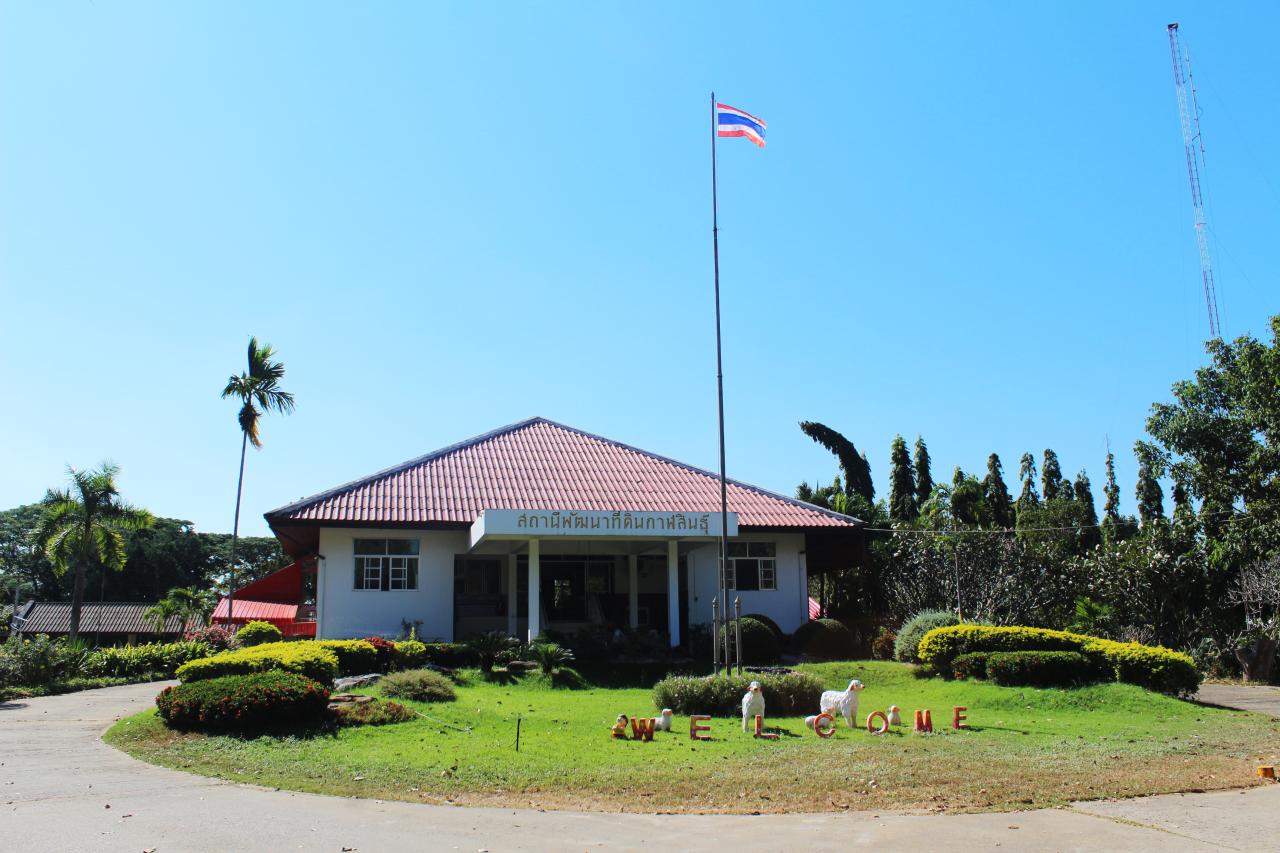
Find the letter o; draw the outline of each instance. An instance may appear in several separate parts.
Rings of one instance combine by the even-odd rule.
[[[888,732],[889,728],[888,718],[884,711],[877,710],[869,714],[866,720],[866,726],[869,733],[875,735],[882,735]],[[873,721],[878,717],[881,721],[881,725],[878,729],[873,726]]]
[[[813,723],[813,727],[816,734],[822,738],[829,738],[833,736],[836,728],[834,723],[834,719],[832,715],[824,712],[816,716]]]

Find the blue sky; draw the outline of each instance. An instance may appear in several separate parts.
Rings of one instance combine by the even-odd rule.
[[[1150,406],[1202,362],[1205,318],[1165,24],[1179,19],[1199,86],[1207,151],[1205,179],[1225,332],[1261,334],[1274,311],[1280,166],[1267,157],[1278,134],[1274,5],[1078,4],[1054,12],[1035,4],[836,4],[783,13],[773,4],[644,4],[642,14],[594,4],[461,4],[0,2],[0,354],[8,415],[0,420],[0,507],[33,501],[64,479],[64,468],[115,460],[128,499],[207,530],[230,530],[239,446],[234,404],[217,396],[253,333],[280,350],[299,409],[263,424],[264,449],[249,456],[242,528],[263,534],[262,511],[535,413],[712,469],[717,462],[709,200],[708,91],[769,121],[768,149],[729,139],[719,147],[729,474],[780,491],[836,473],[834,460],[797,430],[799,419],[826,421],[867,451],[882,494],[892,436],[926,437],[940,480],[956,465],[980,472],[990,451],[1000,453],[1013,491],[1019,454],[1054,447],[1068,472],[1087,468],[1099,500],[1106,438],[1116,450],[1125,504],[1132,511],[1133,445]]]

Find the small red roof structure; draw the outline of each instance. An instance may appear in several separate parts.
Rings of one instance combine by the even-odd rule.
[[[302,604],[304,566],[302,561],[295,562],[235,591],[234,605],[231,609],[234,625],[241,626],[250,621],[266,621],[278,627],[286,637],[315,636],[314,607]],[[225,624],[228,617],[228,601],[224,596],[217,604],[211,618],[211,624]]]
[[[720,488],[717,474],[542,418],[535,417],[448,447],[272,511],[264,515],[288,552],[298,555],[316,547],[316,528],[323,525],[465,529],[486,509],[558,509],[604,511],[668,511],[719,512]],[[740,530],[856,533],[862,521],[730,479],[728,486],[728,510],[738,513]]]

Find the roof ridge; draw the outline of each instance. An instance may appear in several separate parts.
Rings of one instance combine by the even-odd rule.
[[[718,481],[719,475],[702,468],[629,444],[540,416],[534,416],[446,446],[366,476],[303,498],[265,513],[264,517],[270,522],[273,517],[298,511],[342,493],[475,446],[502,436],[539,424],[544,424],[592,440],[601,442],[686,471]],[[731,478],[726,478],[726,482],[743,489],[796,507],[838,520],[865,523],[860,519],[768,490],[758,486]]]

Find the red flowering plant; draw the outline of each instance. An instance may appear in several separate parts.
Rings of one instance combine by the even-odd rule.
[[[304,676],[284,671],[268,671],[244,675],[234,675],[186,683],[167,688],[158,695],[156,701],[160,717],[172,728],[254,734],[266,732],[294,732],[311,729],[323,724],[328,718],[329,689]]]
[[[397,649],[395,643],[379,636],[363,637],[363,641],[373,646],[376,653],[376,666],[379,671],[385,673],[395,668],[397,660]]]

